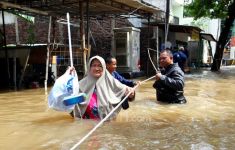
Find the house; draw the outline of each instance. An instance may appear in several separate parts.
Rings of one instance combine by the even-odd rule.
[[[12,15],[11,16],[2,18],[2,25],[0,29],[2,34],[1,51],[0,56],[6,64],[4,79],[3,80],[15,86],[24,81],[28,66],[32,66],[30,62],[36,63],[30,59],[40,58],[40,63],[45,69],[45,76],[42,80],[48,80],[48,74],[53,72],[55,77],[60,76],[69,64],[69,42],[66,13],[70,12],[71,42],[74,55],[74,64],[76,68],[82,75],[86,70],[86,66],[88,58],[93,55],[99,55],[103,56],[109,53],[115,54],[118,58],[118,62],[122,63],[118,69],[122,73],[127,73],[131,75],[137,72],[144,72],[147,76],[151,70],[147,54],[147,48],[155,49],[159,51],[164,43],[169,43],[174,47],[181,45],[188,45],[189,41],[199,46],[199,34],[202,30],[197,27],[189,25],[183,25],[183,15],[182,11],[184,2],[181,0],[171,0],[169,4],[169,22],[168,26],[169,31],[165,32],[166,12],[167,1],[155,0],[126,0],[125,2],[121,0],[116,0],[104,1],[100,0],[80,1],[60,1],[55,7],[53,1],[30,1],[28,4],[27,1],[16,2],[14,1],[4,0],[0,2],[3,15],[0,16]],[[10,77],[16,77],[17,71],[9,71],[9,68],[15,68],[16,64],[10,67],[8,62],[9,56],[20,60],[15,62],[19,62],[22,69],[20,80]],[[123,52],[117,52],[118,43],[119,32],[125,32],[123,39],[128,40],[132,36],[133,43],[126,42],[124,47]],[[19,55],[18,50],[24,47],[25,51],[30,51],[30,53],[25,52],[24,56]],[[152,52],[151,53],[157,64],[157,54]],[[195,57],[193,61],[201,61],[201,57]],[[13,18],[9,24],[5,18]],[[9,46],[13,44],[12,50],[8,50]],[[197,54],[199,48],[193,51]],[[34,53],[39,50],[42,54]],[[164,37],[168,33],[167,39]],[[33,66],[40,66],[38,64]],[[31,71],[29,74],[33,74]]]
[[[39,66],[29,62],[42,64],[45,69],[45,79],[46,81],[50,70],[60,76],[60,68],[67,68],[64,66],[68,66],[69,42],[66,13],[69,12],[70,16],[72,47],[74,51],[74,55],[75,67],[83,73],[86,71],[86,64],[89,57],[96,54],[103,55],[110,52],[113,46],[112,42],[113,38],[113,28],[132,27],[131,23],[126,19],[130,16],[141,17],[149,16],[158,12],[157,8],[140,1],[125,0],[125,2],[121,0],[103,1],[98,0],[82,1],[65,1],[57,2],[56,6],[54,5],[54,1],[29,1],[22,1],[16,2],[14,1],[4,0],[0,2],[2,10],[1,21],[2,19],[1,34],[1,46],[2,50],[0,56],[3,60],[5,64],[4,78],[1,79],[2,81],[12,85],[16,88],[20,83],[25,81],[26,74],[29,66]],[[22,67],[21,77],[16,77],[19,73],[18,68],[10,72],[11,68],[15,68],[18,66]],[[19,66],[15,63],[9,63],[9,59],[18,60]],[[13,18],[11,23],[6,21],[11,17]],[[28,61],[32,59],[39,59],[40,61]],[[34,80],[39,80],[39,78],[31,80],[30,82],[36,82]],[[40,51],[40,53],[34,53],[34,51]],[[33,72],[29,72],[28,75],[33,74]]]

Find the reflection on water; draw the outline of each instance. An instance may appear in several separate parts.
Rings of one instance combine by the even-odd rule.
[[[209,150],[214,149],[233,149],[235,145],[235,103],[234,99],[235,95],[234,89],[235,81],[235,68],[227,67],[221,69],[221,73],[215,73],[208,71],[200,71],[186,75],[186,82],[185,93],[188,103],[184,105],[168,105],[156,103],[155,98],[155,92],[152,86],[153,81],[148,82],[137,89],[137,94],[136,101],[130,104],[132,106],[127,110],[122,110],[118,117],[115,121],[107,122],[99,128],[81,145],[80,149],[118,149],[122,150],[129,149],[185,149],[198,150],[205,149]],[[89,120],[74,120],[67,114],[63,112],[57,112],[52,110],[48,110],[44,89],[36,89],[34,90],[28,90],[17,92],[9,92],[0,94],[0,149],[17,149],[21,150],[30,149],[38,150],[55,149],[67,150],[75,144],[95,126],[97,122]]]

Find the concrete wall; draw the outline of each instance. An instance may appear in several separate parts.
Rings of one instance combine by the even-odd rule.
[[[5,24],[11,24],[15,23],[16,16],[12,14],[5,12],[4,13],[5,17],[4,18]],[[2,10],[0,13],[0,25],[4,24],[3,23],[2,14]]]

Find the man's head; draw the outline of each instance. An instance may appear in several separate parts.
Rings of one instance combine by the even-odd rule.
[[[111,56],[106,57],[105,61],[106,63],[106,69],[111,73],[115,71],[117,67],[117,63],[116,58],[110,55]]]
[[[169,50],[165,50],[161,51],[159,60],[160,62],[160,66],[164,68],[165,68],[171,64],[173,64],[173,55],[171,51]]]

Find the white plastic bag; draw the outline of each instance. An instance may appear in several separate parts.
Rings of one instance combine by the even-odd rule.
[[[62,76],[57,79],[54,85],[49,94],[48,99],[48,104],[49,108],[56,109],[54,110],[60,111],[71,112],[74,108],[75,105],[65,106],[63,102],[64,98],[68,96],[74,95],[78,95],[79,91],[79,86],[78,79],[76,71],[73,72],[76,72],[72,75],[70,74],[70,70],[68,69]]]

